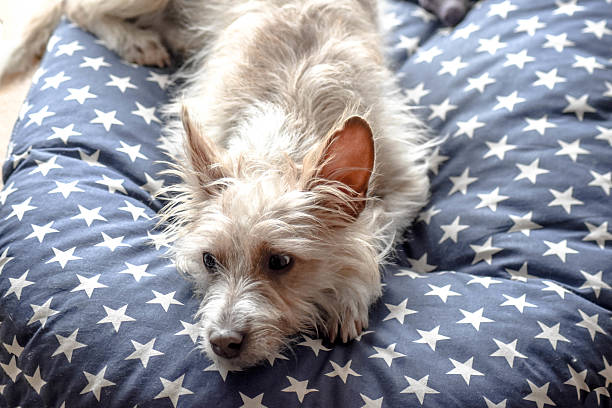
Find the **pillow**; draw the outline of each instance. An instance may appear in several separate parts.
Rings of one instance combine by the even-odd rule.
[[[397,251],[396,262],[384,268],[385,295],[371,310],[370,327],[359,339],[345,345],[300,335],[290,353],[243,372],[221,372],[197,350],[196,299],[189,284],[177,273],[155,231],[155,216],[162,204],[150,192],[173,181],[157,174],[164,169],[159,108],[167,100],[170,72],[123,63],[91,36],[66,21],[55,32],[14,131],[0,201],[0,401],[5,406],[287,407],[300,406],[392,407],[397,406],[544,407],[609,406],[609,384],[612,380],[610,233],[612,145],[609,101],[612,80],[605,69],[612,39],[607,20],[612,20],[612,10],[604,2],[500,1],[479,2],[455,30],[443,29],[414,3],[391,2],[384,22],[390,29],[390,58],[408,98],[431,127],[432,133],[446,136],[431,159],[432,199]]]

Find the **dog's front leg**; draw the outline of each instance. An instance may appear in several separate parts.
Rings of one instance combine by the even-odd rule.
[[[163,12],[170,0],[66,0],[65,11],[68,17],[79,26],[100,38],[108,48],[116,52],[126,61],[144,65],[154,65],[162,67],[170,64],[170,56],[162,41],[161,34],[150,29],[140,28],[126,20],[149,14],[153,14]]]

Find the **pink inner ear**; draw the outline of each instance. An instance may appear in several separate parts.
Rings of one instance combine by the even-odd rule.
[[[319,176],[328,180],[341,182],[355,191],[358,197],[365,197],[370,177],[373,170],[375,150],[372,132],[367,122],[359,117],[352,117],[346,121],[343,128],[335,133],[325,152],[323,160],[325,164],[321,170]]]

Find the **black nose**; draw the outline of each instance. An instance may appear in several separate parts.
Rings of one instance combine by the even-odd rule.
[[[244,340],[244,336],[240,333],[230,330],[222,330],[211,333],[209,340],[212,349],[214,353],[222,357],[229,359],[235,358],[240,354]]]

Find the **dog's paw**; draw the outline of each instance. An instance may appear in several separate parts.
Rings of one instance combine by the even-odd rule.
[[[337,338],[340,338],[343,343],[345,343],[358,337],[362,334],[363,330],[368,328],[368,310],[364,307],[359,307],[359,311],[348,309],[345,310],[341,317],[341,322],[338,317],[331,317],[327,323],[327,331],[330,342],[335,342]]]
[[[161,68],[169,66],[171,62],[170,54],[163,44],[160,36],[155,32],[148,30],[143,30],[139,29],[130,36],[122,47],[120,54],[122,58],[129,62],[135,63],[139,65],[157,66]]]

